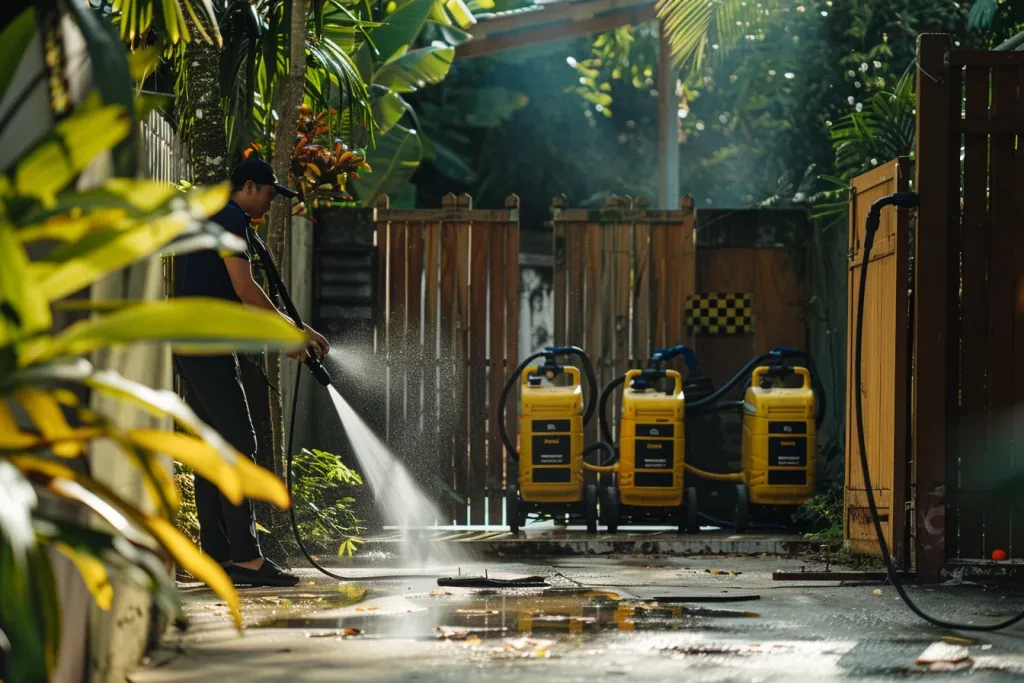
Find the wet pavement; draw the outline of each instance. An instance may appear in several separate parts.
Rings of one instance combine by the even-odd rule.
[[[1024,679],[1024,626],[993,634],[947,633],[923,624],[904,607],[892,587],[878,584],[772,582],[773,570],[825,569],[809,559],[718,555],[707,557],[570,557],[522,562],[479,562],[433,571],[362,566],[337,570],[355,577],[411,572],[424,574],[419,578],[358,580],[342,585],[311,570],[299,569],[304,581],[294,589],[242,589],[246,630],[239,636],[231,627],[224,607],[205,587],[183,586],[190,627],[186,634],[172,633],[129,680],[138,683],[233,680],[256,681],[589,681],[594,679],[676,681],[683,677],[704,681],[889,681],[911,677],[929,680],[1011,681]],[[950,619],[982,623],[1024,608],[1024,591],[965,584],[910,588],[912,595],[927,609]],[[469,589],[437,586],[437,577],[460,573],[497,579],[544,575],[551,587],[544,589]]]

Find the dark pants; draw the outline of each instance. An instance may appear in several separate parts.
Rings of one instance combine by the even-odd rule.
[[[236,355],[221,356],[174,356],[175,366],[182,380],[186,401],[200,419],[216,430],[239,452],[255,461],[257,443],[242,382],[239,364]],[[247,498],[238,506],[230,503],[211,482],[195,475],[195,494],[202,550],[219,563],[248,561],[262,557],[257,536],[253,502]]]

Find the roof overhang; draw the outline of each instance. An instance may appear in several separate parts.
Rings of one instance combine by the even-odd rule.
[[[605,31],[624,26],[644,23],[655,18],[655,0],[577,0],[566,2],[551,2],[481,17],[472,30],[473,39],[457,48],[456,58],[471,58],[526,46]]]

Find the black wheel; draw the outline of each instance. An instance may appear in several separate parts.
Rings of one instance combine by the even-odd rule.
[[[585,487],[584,496],[584,509],[587,533],[596,533],[598,525],[598,495],[596,485],[590,484]]]
[[[601,502],[601,513],[602,523],[606,526],[609,533],[616,533],[619,525],[619,499],[617,487],[609,486],[603,489],[603,496]]]
[[[509,528],[513,535],[518,535],[521,527],[520,507],[519,494],[516,486],[508,486],[506,493],[506,515]]]
[[[749,492],[746,484],[736,484],[736,502],[734,514],[734,528],[737,533],[743,533],[747,529],[749,521]]]

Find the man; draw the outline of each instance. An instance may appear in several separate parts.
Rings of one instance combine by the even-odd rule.
[[[247,499],[237,506],[231,504],[212,483],[195,476],[195,494],[202,550],[222,565],[236,585],[271,586],[295,586],[299,579],[263,557],[258,540],[252,500]],[[237,354],[174,357],[175,366],[185,386],[186,400],[201,419],[221,433],[234,448],[255,460],[257,442],[242,382]],[[222,255],[214,250],[203,250],[175,257],[175,296],[219,298],[273,311],[294,324],[292,320],[280,312],[253,278],[248,250]],[[231,199],[212,220],[249,243],[250,218],[265,216],[276,196],[295,197],[297,193],[278,183],[271,166],[261,159],[247,159],[238,165],[231,174]],[[324,337],[306,326],[319,356],[326,355],[331,348]],[[304,361],[306,351],[288,353],[288,356]]]

